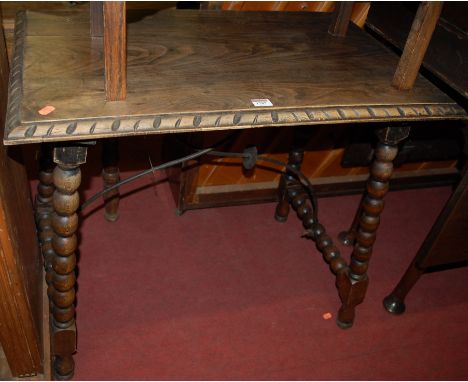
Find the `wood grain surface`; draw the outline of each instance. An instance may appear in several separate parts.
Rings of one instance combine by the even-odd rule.
[[[392,83],[397,89],[404,90],[408,90],[412,88],[417,77],[418,73],[439,18],[444,2],[436,1],[431,2],[422,2],[419,7],[413,22],[410,33],[407,39],[404,50],[399,63]]]
[[[328,14],[167,10],[128,25],[127,97],[125,101],[106,102],[104,83],[104,63],[98,47],[90,43],[88,13],[72,13],[67,17],[31,12],[19,16],[13,71],[10,86],[10,104],[5,144],[91,139],[129,135],[274,126],[373,121],[391,121],[466,118],[466,112],[420,75],[412,92],[402,92],[390,86],[398,58],[354,25],[350,25],[346,39],[336,39],[327,33],[332,16]],[[254,108],[251,99],[270,99],[274,107]],[[55,112],[42,117],[37,111],[47,105],[55,106]]]
[[[343,1],[338,3],[333,14],[332,23],[329,29],[330,34],[336,37],[345,37],[347,32],[352,13],[353,7],[353,2],[350,1],[346,2]]]
[[[126,94],[126,80],[127,76],[126,67],[127,62],[126,29],[126,13],[125,2],[105,1],[103,7],[103,46],[105,69],[106,101],[121,101],[125,100]]]

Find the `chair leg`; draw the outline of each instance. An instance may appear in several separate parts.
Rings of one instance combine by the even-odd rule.
[[[417,262],[417,256],[411,263],[407,270],[395,288],[383,301],[384,306],[386,310],[390,313],[397,315],[401,314],[405,312],[406,308],[404,301],[407,295],[412,288],[423,274],[426,269],[418,267]]]
[[[354,321],[356,306],[361,303],[364,299],[369,281],[367,271],[380,220],[380,216],[384,207],[384,197],[389,187],[389,182],[393,169],[393,162],[398,152],[398,143],[409,135],[409,127],[405,126],[383,128],[377,131],[379,142],[375,151],[375,157],[370,169],[370,175],[367,185],[367,192],[362,205],[362,212],[359,217],[359,224],[356,235],[356,243],[354,247],[348,272],[342,274],[337,283],[342,305],[338,313],[337,324],[344,329],[351,327]]]
[[[102,161],[103,165],[102,176],[105,188],[112,186],[120,181],[120,177],[118,165],[119,156],[118,145],[118,139],[111,139],[103,141]],[[119,216],[118,212],[120,197],[119,191],[117,188],[106,193],[103,197],[105,205],[105,217],[108,222],[115,222]]]

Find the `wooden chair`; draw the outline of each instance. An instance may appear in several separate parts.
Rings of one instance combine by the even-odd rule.
[[[402,314],[406,311],[405,298],[423,274],[432,268],[439,267],[447,267],[451,265],[468,261],[468,253],[466,249],[466,235],[468,231],[468,165],[465,165],[462,178],[459,184],[447,202],[439,216],[429,232],[416,255],[403,276],[394,289],[383,301],[384,306],[387,311],[393,314]]]

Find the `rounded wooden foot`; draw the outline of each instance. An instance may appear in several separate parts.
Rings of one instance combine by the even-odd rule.
[[[117,213],[110,213],[106,211],[105,210],[105,215],[104,213],[105,219],[109,222],[114,222],[118,220],[119,218],[119,214]]]
[[[68,356],[64,357],[56,356],[54,362],[53,366],[54,380],[69,380],[73,377],[74,373],[74,361],[72,356]]]
[[[404,313],[406,308],[404,301],[400,299],[393,295],[389,295],[383,300],[383,304],[386,310],[390,313],[395,315],[399,315]]]
[[[278,214],[276,211],[274,216],[275,220],[281,223],[283,223],[287,221],[288,215],[285,216]]]
[[[275,214],[274,216],[275,220],[282,223],[286,222],[289,214],[289,201],[285,198],[278,203],[275,210]]]
[[[337,326],[343,330],[351,328],[353,326],[353,322],[348,322],[340,321],[338,318],[336,321]]]
[[[349,231],[343,231],[339,233],[338,238],[341,243],[346,246],[353,246],[355,241],[355,234]]]

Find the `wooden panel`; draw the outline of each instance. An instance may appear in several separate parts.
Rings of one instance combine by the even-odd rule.
[[[38,247],[32,212],[32,205],[29,192],[29,186],[19,147],[7,151],[4,145],[0,145],[0,323],[0,340],[9,363],[13,376],[30,376],[42,371],[41,358],[42,308],[42,260]],[[5,120],[6,98],[8,75],[8,66],[3,35],[0,28],[0,129],[3,130]]]
[[[31,12],[18,32],[18,59],[11,91],[8,125],[7,144],[59,140],[90,139],[130,135],[248,128],[252,127],[336,123],[355,121],[390,121],[466,118],[466,112],[424,78],[419,77],[413,92],[402,92],[393,88],[390,83],[398,58],[352,24],[345,42],[327,35],[330,15],[322,13],[230,12],[181,10],[168,10],[128,25],[128,78],[127,99],[123,102],[105,102],[102,74],[103,62],[91,51],[89,41],[89,14],[64,18]],[[270,108],[254,108],[251,99],[267,98],[275,105]],[[37,112],[46,105],[53,105],[56,111],[44,117]]]

